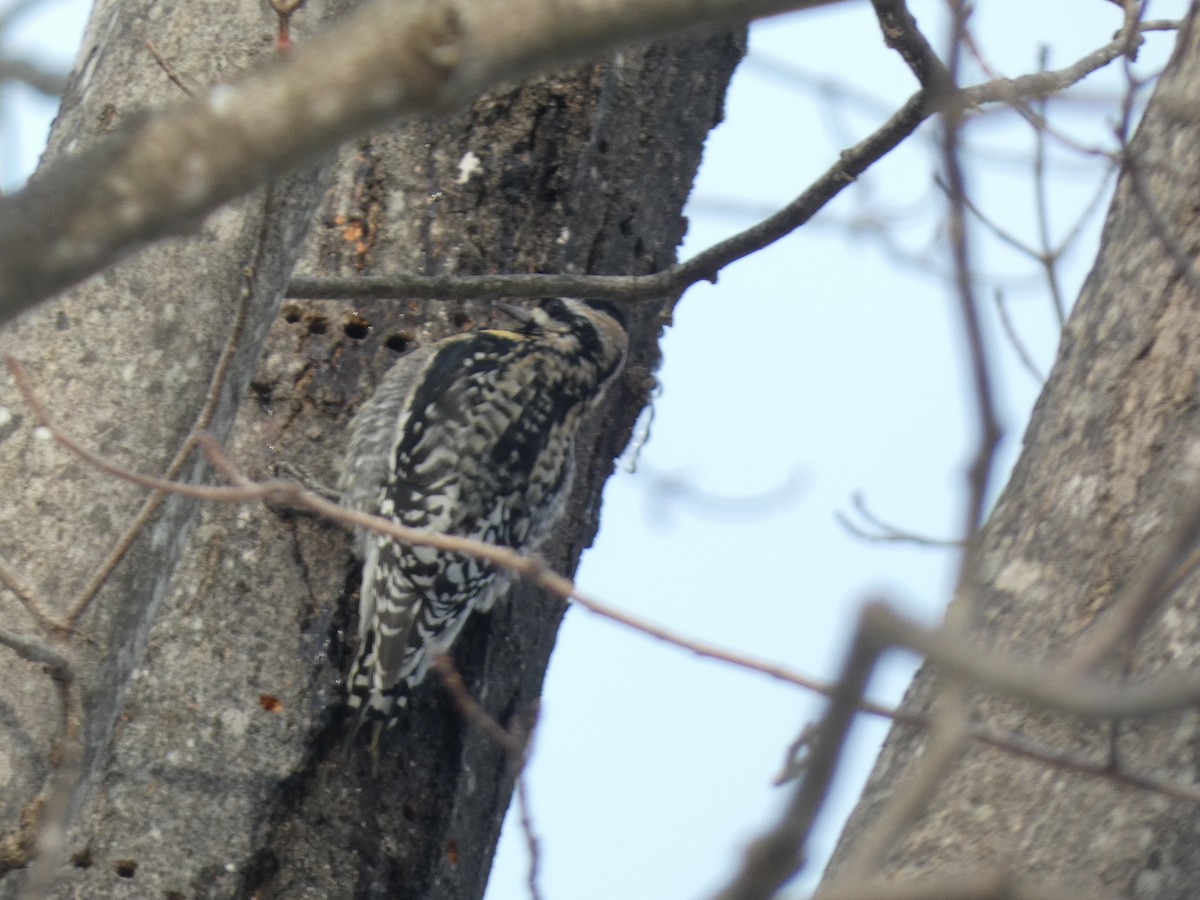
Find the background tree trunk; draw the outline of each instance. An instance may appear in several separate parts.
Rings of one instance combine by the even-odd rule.
[[[480,897],[515,776],[510,759],[461,717],[431,677],[386,745],[377,776],[359,749],[343,764],[340,708],[355,578],[347,534],[327,523],[259,508],[203,507],[193,532],[191,504],[170,498],[84,619],[74,642],[86,713],[85,783],[70,839],[71,863],[58,882],[61,896]],[[686,225],[681,213],[708,129],[719,119],[724,87],[743,49],[742,37],[724,34],[650,46],[524,86],[499,89],[467,111],[440,122],[413,122],[345,148],[306,250],[309,273],[650,272],[671,263]],[[45,308],[5,339],[59,417],[100,451],[142,471],[160,471],[190,429],[241,299],[249,314],[212,429],[250,477],[267,477],[279,460],[302,464],[332,482],[348,418],[401,348],[491,321],[487,303],[288,303],[275,314],[322,183],[319,174],[295,177],[214,216],[200,237],[156,248]],[[17,414],[0,444],[6,481],[24,488],[4,509],[2,553],[39,595],[62,607],[142,501],[141,492],[98,475],[30,436],[27,417]],[[531,722],[563,604],[521,587],[509,603],[469,624],[454,652],[472,693],[500,723],[520,730]],[[545,554],[552,568],[569,574],[594,533],[601,487],[653,385],[658,333],[674,298],[629,310],[632,348],[626,377],[610,393],[606,414],[583,439],[571,513]],[[140,77],[150,98],[176,90],[146,55],[137,22],[152,21],[150,7],[99,3],[81,55],[89,73],[64,103],[53,147],[80,140],[124,113]],[[230,9],[176,10],[154,44],[186,80],[203,84],[245,68],[249,57],[270,51],[274,21],[255,6],[232,2]],[[25,663],[0,689],[11,712],[1,722],[19,779],[5,795],[4,822],[15,823],[46,781],[56,695],[41,667]],[[0,880],[0,897],[15,896],[25,876],[19,869]],[[7,595],[0,595],[6,622],[27,616]],[[23,410],[6,383],[3,404]]]
[[[1175,516],[1183,486],[1195,484],[1200,362],[1200,319],[1195,282],[1180,275],[1200,248],[1200,184],[1195,165],[1200,143],[1194,98],[1200,94],[1200,45],[1193,22],[1182,32],[1172,65],[1156,90],[1132,146],[1107,221],[1099,256],[1063,335],[1055,367],[1034,413],[1020,460],[982,535],[976,582],[979,639],[998,650],[1046,661],[1060,659],[1100,621],[1113,596],[1136,575]],[[1171,898],[1195,897],[1200,890],[1200,860],[1195,851],[1200,822],[1195,805],[972,745],[942,782],[922,817],[891,854],[885,873],[896,878],[995,869],[1061,881],[1083,895]],[[1187,785],[1198,783],[1200,717],[1193,711],[1135,723],[1091,724],[982,695],[972,706],[977,721],[1000,732],[1011,731],[1079,757],[1104,761],[1115,748],[1115,764]],[[1199,580],[1194,573],[1172,593],[1128,660],[1128,678],[1137,682],[1164,669],[1187,670],[1200,666]],[[826,875],[827,880],[858,877],[846,864],[865,830],[922,758],[926,732],[899,725],[893,728]],[[925,665],[907,694],[904,710],[927,713],[938,690],[937,672]],[[1168,224],[1170,247],[1159,236],[1159,222]]]

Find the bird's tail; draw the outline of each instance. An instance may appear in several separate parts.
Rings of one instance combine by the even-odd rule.
[[[348,762],[353,745],[364,725],[371,724],[368,748],[373,765],[377,766],[381,739],[384,729],[394,724],[397,710],[407,705],[407,681],[402,679],[390,688],[384,688],[380,682],[378,668],[375,664],[374,641],[376,634],[372,631],[367,634],[366,641],[354,661],[347,680],[347,704],[352,720],[343,745],[343,761]]]

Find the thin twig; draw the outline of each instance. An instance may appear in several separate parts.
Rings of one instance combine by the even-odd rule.
[[[511,734],[492,717],[475,699],[470,693],[461,675],[449,656],[444,653],[437,653],[433,659],[431,667],[459,712],[468,723],[477,728],[490,740],[519,763],[524,758],[525,743]]]
[[[1132,646],[1153,614],[1170,595],[1200,564],[1200,480],[1186,491],[1180,505],[1180,511],[1148,555],[1148,560],[1138,567],[1132,578],[1120,591],[1093,632],[1069,657],[1068,666],[1081,673],[1096,671],[1121,644]]]
[[[528,796],[528,783],[523,769],[517,780],[517,797],[520,820],[522,831],[525,836],[529,861],[527,880],[531,900],[541,900],[541,893],[539,885],[540,853],[540,842],[535,832],[532,819],[530,802]]]
[[[1058,253],[1052,246],[1048,196],[1049,190],[1046,175],[1046,130],[1039,128],[1034,128],[1035,143],[1033,167],[1036,217],[1040,248],[1037,257],[1043,267],[1059,329],[1064,328],[1066,317],[1066,306],[1059,282],[1057,269]],[[1043,121],[1047,120],[1048,97],[1033,100],[1033,109]],[[1048,63],[1048,48],[1043,45],[1039,54],[1039,71],[1045,71]]]
[[[936,548],[963,547],[963,541],[930,537],[891,525],[878,517],[868,508],[862,494],[857,492],[850,498],[855,510],[875,531],[869,532],[859,526],[839,510],[834,517],[852,535],[868,541],[879,542],[908,543],[919,546]]]
[[[540,844],[532,824],[525,768],[536,722],[532,720],[522,734],[514,734],[499,724],[470,693],[462,677],[449,655],[440,652],[433,657],[432,669],[463,718],[478,729],[508,755],[511,767],[516,771],[516,791],[521,827],[526,840],[529,857],[529,868],[527,880],[532,900],[541,900],[539,885]]]
[[[194,93],[183,81],[173,68],[159,52],[151,40],[147,39],[144,44],[146,48],[160,68],[171,82],[177,86],[189,99],[194,98]]]
[[[15,634],[4,630],[0,630],[0,645],[6,646],[28,661],[46,666],[56,680],[71,680],[71,667],[66,657],[40,640]]]
[[[0,558],[0,582],[12,592],[42,627],[48,631],[53,632],[59,630],[61,624],[52,613],[43,605],[34,592],[23,583],[4,559]]]
[[[860,626],[818,726],[814,729],[800,782],[794,790],[784,813],[774,827],[753,841],[744,853],[740,868],[731,881],[715,895],[715,900],[758,900],[774,896],[781,886],[796,874],[805,861],[806,846],[814,822],[826,799],[842,753],[849,730],[881,651],[868,629]]]
[[[287,297],[313,299],[404,299],[457,300],[491,296],[523,297],[584,296],[600,299],[633,300],[679,296],[690,286],[701,281],[715,281],[724,267],[769,245],[805,224],[834,197],[910,136],[918,126],[938,110],[937,102],[922,88],[868,138],[841,153],[837,162],[783,209],[726,240],[713,245],[688,260],[651,275],[628,276],[514,274],[471,276],[421,276],[405,274],[335,278],[294,278],[287,288]],[[1113,41],[1061,69],[1013,78],[998,78],[959,91],[956,98],[963,111],[1058,93],[1118,58],[1127,50],[1127,40],[1120,34]]]
[[[996,289],[993,296],[1001,324],[1009,341],[1022,365],[1038,385],[1045,384],[1045,376],[1037,367],[1028,350],[1021,339],[1011,318],[1003,293],[1000,289]]]
[[[963,196],[962,201],[967,211],[982,224],[998,239],[1009,246],[1020,254],[1035,260],[1040,260],[1040,255],[1038,251],[995,221],[968,196]],[[948,198],[951,190],[939,174],[934,180],[936,184],[942,191]]]
[[[365,528],[400,541],[475,557],[509,570],[544,589],[595,614],[701,656],[724,661],[836,697],[842,687],[838,684],[823,687],[821,682],[799,676],[784,667],[762,663],[738,653],[683,639],[667,629],[612,607],[580,591],[570,580],[548,569],[539,558],[522,555],[510,549],[473,540],[407,528],[383,518],[349,510],[289,482],[269,481],[234,487],[217,487],[171,482],[134,472],[102,458],[77,444],[48,418],[40,421],[62,445],[111,474],[152,489],[162,489],[198,499],[223,502],[260,502],[307,510],[350,528]],[[1151,716],[1200,703],[1200,678],[1171,677],[1120,687],[1081,677],[1063,667],[1038,666],[1026,660],[1004,658],[942,630],[927,630],[879,603],[868,603],[862,616],[882,645],[907,648],[986,687],[1050,708],[1094,719]],[[45,409],[31,393],[21,365],[7,357],[18,386],[39,418]],[[230,465],[211,436],[200,433],[195,440],[219,470]],[[893,714],[871,703],[865,710],[882,715]]]
[[[1110,157],[1105,175],[1097,180],[1095,190],[1071,228],[1062,240],[1057,252],[1059,259],[1065,256],[1068,250],[1077,240],[1088,222],[1100,207],[1102,202],[1111,195],[1111,187],[1109,183],[1117,169],[1117,162]]]
[[[949,58],[945,70],[926,76],[938,78],[938,88],[950,97],[943,112],[943,161],[948,203],[948,232],[963,338],[968,350],[977,424],[977,447],[967,474],[968,499],[964,507],[963,540],[966,545],[960,561],[954,595],[946,615],[944,629],[953,638],[964,639],[973,624],[978,532],[983,520],[988,485],[1001,432],[995,414],[988,358],[974,291],[967,236],[966,192],[959,148],[963,109],[957,101],[956,87],[968,11],[961,0],[950,3],[952,15]],[[911,777],[899,784],[879,814],[871,821],[853,847],[846,869],[864,876],[878,871],[896,842],[920,814],[967,741],[970,683],[955,672],[943,678],[932,716],[925,749]],[[895,45],[917,48],[917,52],[928,53],[928,43],[911,18],[902,23],[906,32],[894,37]]]
[[[82,738],[83,712],[78,687],[67,671],[54,678],[60,697],[62,718],[57,752],[51,755],[52,767],[43,796],[44,800],[36,825],[37,833],[27,879],[21,894],[22,900],[41,900],[49,896],[65,858],[68,844],[68,823],[72,798],[82,776],[83,758],[83,743]]]

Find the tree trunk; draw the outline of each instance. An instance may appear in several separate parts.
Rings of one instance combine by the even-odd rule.
[[[975,582],[979,640],[996,650],[1048,662],[1061,659],[1102,622],[1114,596],[1137,575],[1179,510],[1178,497],[1196,482],[1200,357],[1200,319],[1195,282],[1180,275],[1200,248],[1200,177],[1194,163],[1200,151],[1200,128],[1192,100],[1200,94],[1200,42],[1191,21],[1140,125],[1111,206],[1098,258],[1064,331],[1057,361],[1025,435],[1024,451],[983,533]],[[1081,895],[1180,898],[1200,895],[1200,859],[1194,851],[1200,822],[1195,804],[973,744],[946,775],[922,816],[892,851],[884,871],[890,879],[996,870],[1069,885]],[[1096,764],[1112,757],[1120,768],[1187,785],[1196,785],[1200,754],[1200,717],[1191,710],[1146,721],[1092,724],[983,694],[971,705],[975,720],[993,730],[1011,732]],[[1129,680],[1200,667],[1200,580],[1193,574],[1174,590],[1141,637],[1129,661]],[[926,732],[898,724],[893,728],[826,875],[829,880],[861,877],[846,865],[863,834],[922,758]],[[902,706],[906,712],[928,713],[938,689],[937,673],[928,664],[918,674]],[[1159,238],[1159,222],[1167,225],[1173,247]]]
[[[342,676],[348,666],[357,576],[345,532],[328,522],[257,507],[202,507],[193,533],[185,528],[193,505],[171,499],[111,580],[71,643],[85,685],[89,751],[69,844],[72,862],[59,876],[61,896],[478,898],[482,893],[516,772],[504,751],[463,718],[432,676],[386,740],[377,774],[359,747],[343,762]],[[517,87],[499,88],[467,111],[437,122],[412,122],[345,147],[304,253],[306,274],[546,272],[646,273],[669,265],[687,224],[681,214],[706,133],[719,118],[725,86],[744,45],[740,36],[724,34],[658,44]],[[278,461],[298,464],[332,484],[348,418],[400,349],[492,321],[488,303],[287,302],[275,313],[311,208],[291,186],[279,186],[213,218],[247,245],[219,244],[209,235],[157,249],[88,284],[73,306],[55,303],[10,342],[61,418],[97,449],[143,471],[159,471],[190,427],[245,284],[269,268],[259,247],[269,239],[291,248],[254,289],[240,360],[261,359],[256,375],[241,365],[224,388],[216,432],[243,473],[267,478]],[[30,485],[24,505],[5,509],[4,555],[43,597],[65,597],[88,573],[142,497],[32,439],[25,415],[15,417],[0,448],[18,466],[38,465],[38,481],[20,469],[8,482]],[[507,603],[468,624],[453,653],[470,691],[503,726],[519,729],[531,723],[563,603],[518,586]],[[653,385],[658,333],[674,297],[629,309],[631,349],[626,375],[609,395],[605,414],[582,440],[571,512],[544,553],[552,568],[570,574],[595,531],[600,489]],[[0,723],[19,749],[23,788],[5,793],[4,822],[14,823],[47,777],[55,692],[38,666],[23,663],[20,678],[0,688],[20,719]],[[208,58],[214,9],[205,3],[201,23],[180,26],[178,46],[154,42],[176,68],[197,81],[246,63]],[[38,548],[14,522],[44,522],[49,479],[56,492],[74,486],[50,511],[69,526]],[[59,122],[96,123],[118,88],[97,89],[93,79],[83,106]],[[254,9],[253,22],[230,25],[260,51],[273,22]],[[131,52],[154,84],[171,85],[137,50],[145,36],[130,34]],[[0,897],[13,896],[24,876],[19,870],[0,880]],[[128,337],[111,355],[101,325]],[[6,621],[26,614],[4,595]],[[64,321],[73,344],[51,343]],[[98,8],[90,36],[113,15]],[[70,362],[85,368],[90,378],[58,370]],[[210,73],[195,72],[191,60],[211,61]]]
[[[221,440],[228,435],[314,211],[328,183],[328,172],[314,171],[292,175],[239,201],[208,220],[191,240],[166,242],[79,287],[4,331],[0,347],[20,359],[50,411],[99,452],[143,472],[162,472],[200,414],[218,357],[231,338],[231,323],[243,310],[243,326],[232,342],[227,378],[206,427]],[[163,20],[156,2],[98,2],[44,161],[70,153],[142,114],[179,101],[180,90],[148,56],[144,24],[154,22],[154,43],[191,83],[212,83],[271,54],[273,21],[259,9],[237,1],[182,8]],[[0,472],[7,489],[0,513],[0,557],[51,614],[63,617],[145,499],[145,491],[97,472],[36,435],[27,407],[6,375],[0,382],[5,424],[0,430]],[[73,808],[95,784],[152,620],[191,530],[196,505],[174,497],[167,499],[87,610],[67,646],[82,714],[81,790],[73,792]],[[0,872],[25,864],[53,771],[51,759],[62,753],[60,699],[42,666],[4,654],[7,674],[1,685],[0,766],[7,774],[0,802]],[[35,635],[35,622],[10,591],[0,591],[0,621],[16,631]],[[317,3],[311,12],[315,22],[332,13],[337,3]],[[0,882],[0,895],[13,896],[20,874]],[[196,481],[205,467],[191,462],[180,477]]]

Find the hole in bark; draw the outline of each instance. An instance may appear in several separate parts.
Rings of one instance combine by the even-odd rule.
[[[371,324],[365,319],[355,314],[351,314],[347,318],[343,326],[344,334],[349,338],[355,340],[361,340],[367,337],[371,328]]]
[[[412,334],[408,332],[398,332],[387,337],[384,342],[384,347],[397,353],[402,353],[409,349],[413,338]]]
[[[272,398],[272,384],[265,382],[253,381],[249,388],[250,392],[250,396],[263,410],[269,410]]]
[[[307,321],[307,329],[310,334],[324,334],[328,331],[329,323],[328,319],[324,316],[314,315]]]
[[[130,859],[119,859],[114,862],[114,870],[119,877],[126,878],[133,878],[136,872],[137,866],[137,861]]]
[[[470,317],[465,312],[457,311],[450,315],[450,320],[457,328],[465,328],[471,321]]]
[[[302,313],[300,307],[294,304],[285,304],[281,310],[281,314],[285,321],[293,324],[299,321],[302,317]]]
[[[94,861],[90,847],[86,847],[75,852],[71,857],[71,862],[75,867],[84,869],[89,868],[93,865]]]

